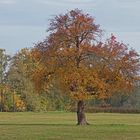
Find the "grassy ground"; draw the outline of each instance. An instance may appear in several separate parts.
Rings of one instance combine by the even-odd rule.
[[[87,118],[90,125],[86,126],[76,126],[76,114],[74,113],[58,112],[48,112],[46,113],[0,113],[0,140],[140,140],[140,114],[113,114],[107,113],[87,114]]]

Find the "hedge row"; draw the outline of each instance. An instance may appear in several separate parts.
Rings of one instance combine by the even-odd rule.
[[[128,108],[124,108],[120,107],[122,108],[113,107],[109,107],[105,108],[101,107],[89,107],[84,110],[88,113],[140,113],[140,109]],[[73,109],[70,110],[73,111],[75,112],[76,110],[76,108],[73,108]]]

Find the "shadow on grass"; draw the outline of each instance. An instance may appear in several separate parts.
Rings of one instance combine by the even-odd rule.
[[[21,123],[17,124],[15,123],[13,124],[0,124],[0,126],[8,126],[6,125],[15,126],[75,126],[77,124],[73,125],[75,124],[19,124]]]
[[[15,123],[11,124],[0,124],[0,126],[79,126],[75,124],[34,124],[36,123],[32,124],[26,124]],[[115,127],[122,126],[131,126],[133,125],[123,124],[91,124],[89,125],[84,125],[87,126],[98,127],[102,126],[103,127],[114,127],[117,126]]]

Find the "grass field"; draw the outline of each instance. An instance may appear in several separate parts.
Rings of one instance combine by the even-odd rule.
[[[87,118],[90,125],[86,126],[76,126],[76,113],[58,112],[36,113],[32,113],[28,112],[30,113],[0,113],[0,140],[140,140],[140,114],[115,114],[105,113],[87,114]]]

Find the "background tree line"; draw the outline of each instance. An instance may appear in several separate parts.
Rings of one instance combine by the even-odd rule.
[[[0,92],[0,109],[2,112],[5,111],[38,111],[59,110],[68,110],[70,105],[70,102],[68,98],[61,95],[59,90],[53,87],[48,90],[50,91],[42,91],[39,95],[36,90],[33,82],[30,78],[31,71],[35,64],[31,60],[29,56],[30,50],[30,49],[25,48],[16,53],[14,56],[10,56],[6,53],[4,49],[0,49]]]
[[[30,76],[29,76],[34,64],[32,63],[28,54],[31,50],[26,48],[21,50],[18,53],[13,56],[9,56],[3,49],[0,49],[0,92],[1,90],[0,97],[0,110],[3,111],[38,111],[59,110],[65,110],[70,111],[75,109],[75,102],[70,99],[66,96],[61,95],[61,91],[59,90],[55,87],[50,87],[49,91],[44,91],[43,90],[41,94],[38,94],[35,87],[33,82],[30,78]],[[114,95],[108,99],[104,100],[105,99],[92,99],[88,101],[87,102],[90,112],[93,108],[98,107],[104,108],[109,107],[114,107],[118,108],[122,107],[128,109],[139,109],[140,107],[140,87],[138,84],[130,95],[125,95],[121,93],[119,94]]]

